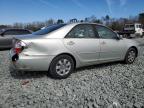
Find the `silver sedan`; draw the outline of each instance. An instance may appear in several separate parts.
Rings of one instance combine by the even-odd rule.
[[[10,28],[8,29],[2,29],[0,32],[0,50],[5,50],[13,48],[12,47],[12,40],[15,35],[24,35],[33,33],[29,30],[23,29],[18,29]]]
[[[140,48],[139,44],[132,40],[126,39],[123,38],[109,28],[99,24],[83,23],[75,23],[73,24],[65,24],[53,25],[40,30],[30,35],[19,36],[14,38],[13,43],[13,47],[10,52],[11,64],[13,68],[18,70],[25,71],[48,71],[53,78],[60,78],[58,79],[67,78],[74,70],[74,69],[79,67],[97,64],[116,61],[123,61],[128,64],[130,64],[134,62],[136,57],[141,54],[140,53]]]

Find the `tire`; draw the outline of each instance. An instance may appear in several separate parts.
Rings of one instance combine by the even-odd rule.
[[[51,63],[50,67],[49,72],[52,78],[60,79],[64,79],[68,77],[73,72],[74,68],[74,61],[70,56],[66,55],[59,55],[61,56],[57,56],[56,59],[55,57]]]
[[[137,56],[137,52],[135,48],[131,48],[127,51],[124,62],[127,64],[132,64],[135,60]]]

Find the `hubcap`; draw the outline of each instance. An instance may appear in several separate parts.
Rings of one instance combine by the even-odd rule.
[[[59,74],[61,76],[67,75],[70,71],[71,69],[71,62],[69,60],[65,59],[61,59],[61,61],[60,59],[56,65],[56,70],[57,74]]]
[[[135,59],[136,55],[135,51],[130,51],[128,55],[128,60],[131,64]]]

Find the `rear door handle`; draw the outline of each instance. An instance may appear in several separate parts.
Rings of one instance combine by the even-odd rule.
[[[75,43],[72,41],[70,41],[66,44],[70,45],[74,45]]]

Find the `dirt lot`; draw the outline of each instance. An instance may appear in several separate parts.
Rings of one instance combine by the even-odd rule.
[[[114,63],[98,65],[94,66],[86,67],[79,69],[68,78],[63,80],[54,80],[47,76],[47,72],[28,72],[22,73],[10,72],[9,68],[8,51],[1,51],[0,54],[0,108],[60,108],[58,107],[65,108],[112,108],[116,106],[115,108],[144,108],[144,56],[139,57],[134,64],[128,65],[123,64],[118,62],[119,63]],[[139,42],[143,43],[142,38]]]

